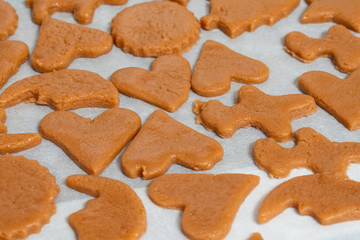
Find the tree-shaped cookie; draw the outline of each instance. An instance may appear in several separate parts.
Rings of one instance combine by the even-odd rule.
[[[243,83],[250,84],[262,83],[268,79],[269,71],[268,67],[260,61],[250,58],[233,51],[224,45],[214,41],[208,40],[205,43],[195,66],[191,82],[192,88],[197,94],[208,97],[221,95],[227,92],[230,88],[230,84],[232,80]]]
[[[31,233],[39,232],[44,224],[48,223],[51,216],[56,213],[55,199],[59,191],[59,187],[57,186],[55,177],[49,173],[48,169],[40,165],[37,161],[27,159],[21,156],[4,155],[0,157],[0,234],[0,238],[5,240],[26,238]]]
[[[145,179],[150,179],[158,176],[167,171],[171,164],[176,163],[195,170],[207,170],[212,168],[216,163],[222,159],[223,153],[222,145],[213,139],[201,134],[173,119],[161,110],[156,110],[148,119],[144,124],[137,135],[123,154],[121,161],[122,169],[127,176],[133,178],[141,176]]]
[[[104,112],[93,120],[88,118],[84,118],[74,113],[66,111],[60,111],[51,113],[44,117],[40,124],[39,131],[43,137],[53,142],[63,149],[75,163],[87,173],[97,175],[101,173],[111,162],[127,143],[133,138],[140,128],[141,124],[141,119],[136,113],[130,110],[114,108]]]
[[[35,102],[38,104],[48,105],[56,110],[68,110],[86,107],[99,107],[106,108],[117,107],[119,103],[119,98],[117,89],[111,83],[95,73],[84,70],[76,70],[71,69],[67,70],[63,70],[47,73],[35,75],[16,82],[8,87],[0,96],[0,107],[7,108],[23,102]]]
[[[163,207],[179,209],[184,211],[182,219],[182,229],[184,233],[189,239],[198,240],[223,239],[230,230],[232,223],[239,208],[242,203],[248,195],[259,183],[259,177],[254,175],[238,174],[221,174],[217,175],[195,174],[168,174],[160,177],[154,180],[149,186],[148,193],[153,202]]]
[[[348,29],[341,25],[336,25],[331,27],[326,37],[319,39],[310,38],[299,32],[292,32],[286,35],[285,40],[285,50],[289,52],[293,56],[298,59],[307,63],[313,61],[319,57],[331,57],[339,71],[350,73],[359,68],[360,68],[360,39],[352,34]]]
[[[13,35],[17,27],[18,20],[18,16],[15,9],[8,3],[3,0],[0,0],[0,40],[8,39],[7,38],[12,35]]]
[[[359,129],[360,127],[360,70],[356,70],[344,80],[325,72],[317,71],[313,71],[305,73],[299,78],[299,86],[304,92],[314,97],[317,104],[332,115],[347,128],[352,131]]]
[[[191,67],[186,59],[177,55],[164,55],[155,59],[152,65],[152,71],[148,71],[143,69],[134,67],[121,69],[115,72],[111,77],[111,81],[117,88],[120,92],[132,97],[140,99],[164,109],[170,112],[176,111],[187,99],[190,91]]]
[[[51,18],[48,18],[42,23],[38,40],[31,57],[31,63],[34,69],[39,72],[49,72],[66,68],[75,58],[84,57],[89,57],[94,58],[109,52],[111,50],[113,43],[112,38],[108,33],[95,29],[81,26],[64,22],[63,21]]]
[[[301,215],[309,215],[315,218],[320,224],[327,225],[352,220],[360,220],[360,204],[359,200],[360,196],[360,183],[349,179],[341,175],[331,174],[316,174],[303,176],[293,178],[279,185],[269,193],[263,201],[259,209],[258,220],[259,223],[265,223],[275,217],[289,207],[295,207]]]
[[[121,239],[134,240],[138,239],[146,232],[146,214],[145,209],[140,199],[132,189],[127,185],[117,180],[97,176],[79,175],[74,175],[67,178],[66,182],[68,186],[78,191],[92,196],[96,198],[88,201],[85,208],[69,216],[69,223],[76,232],[79,240],[123,240]]]
[[[281,19],[289,15],[298,5],[300,1],[298,0],[251,0],[253,1],[245,0],[210,0],[211,7],[210,14],[207,15],[201,18],[201,27],[208,30],[218,28],[230,37],[235,38],[246,31],[253,31],[260,26],[265,24],[271,26]]]
[[[283,177],[287,177],[292,169],[305,167],[317,173],[333,173],[346,174],[347,168],[350,163],[360,163],[360,143],[352,142],[345,142],[341,143],[335,142],[331,142],[321,134],[310,128],[303,128],[295,131],[295,138],[296,146],[292,148],[285,148],[276,143],[274,139],[270,138],[260,139],[255,142],[253,150],[253,154],[255,162],[260,168],[268,172],[270,176],[279,178]]]
[[[302,23],[321,23],[333,21],[333,22],[344,25],[348,28],[357,32],[360,32],[360,1],[355,0],[305,0],[309,5],[303,16],[301,20]]]
[[[202,124],[210,131],[215,131],[219,136],[227,138],[232,136],[238,128],[244,128],[252,126],[257,128],[263,131],[265,135],[273,138],[277,141],[283,142],[291,140],[292,132],[291,121],[297,118],[304,117],[313,114],[317,109],[314,99],[309,96],[301,94],[295,94],[279,96],[271,96],[264,93],[252,85],[246,85],[241,87],[238,93],[238,104],[232,107],[226,106],[216,100],[205,102],[198,100],[195,101],[193,108],[194,113],[197,114],[197,123]]]
[[[41,24],[44,19],[48,18],[55,12],[73,12],[75,18],[78,23],[83,24],[88,24],[92,22],[95,11],[101,4],[120,5],[126,4],[128,0],[26,0],[26,6],[32,8],[32,15],[33,21],[37,24]]]

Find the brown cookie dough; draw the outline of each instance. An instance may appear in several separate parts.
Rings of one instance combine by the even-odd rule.
[[[259,129],[264,132],[267,136],[274,138],[276,141],[283,142],[291,140],[292,134],[291,121],[297,118],[308,116],[314,113],[317,109],[314,99],[309,96],[301,94],[295,94],[279,96],[271,96],[264,93],[252,85],[246,85],[241,87],[238,93],[238,104],[231,107],[225,106],[217,100],[213,100],[206,102],[196,100],[193,107],[193,111],[197,116],[197,124],[203,124],[209,131],[215,131],[219,136],[227,138],[232,136],[238,128],[246,128],[251,126]]]
[[[59,188],[56,183],[54,176],[49,173],[48,169],[42,166],[36,160],[29,160],[24,157],[20,156],[5,155],[0,157],[0,217],[0,238],[8,240],[25,238],[30,234],[39,232],[44,224],[48,223],[50,218],[56,211],[56,207],[54,203],[56,197],[59,191]]]
[[[210,30],[217,28],[221,30],[231,38],[235,38],[244,32],[247,31],[253,32],[258,27],[265,24],[271,26],[281,19],[288,16],[299,4],[300,0],[251,0],[253,1],[245,0],[210,0],[211,7],[210,14],[207,15],[201,18],[201,25],[203,29]]]
[[[184,211],[182,219],[182,229],[184,233],[189,239],[196,240],[213,240],[222,239],[227,235],[231,228],[232,223],[239,208],[242,203],[248,195],[259,184],[259,177],[254,175],[236,174],[221,174],[217,175],[195,174],[169,174],[156,178],[149,186],[148,193],[153,202],[162,207],[179,209]]]
[[[137,135],[123,154],[121,161],[122,169],[128,177],[135,178],[140,176],[144,179],[149,179],[154,178],[166,172],[172,163],[176,163],[195,170],[207,170],[212,168],[216,163],[222,159],[223,155],[223,148],[217,141],[197,132],[190,128],[173,119],[161,110],[156,110],[148,119],[144,124]]]
[[[85,208],[69,216],[69,223],[76,232],[79,240],[134,240],[138,239],[145,233],[147,224],[145,209],[140,199],[132,189],[127,185],[119,181],[103,177],[83,175],[74,175],[67,178],[66,182],[69,187],[81,192],[92,196],[96,198],[88,201]]]
[[[360,128],[360,69],[355,71],[345,79],[340,79],[335,76],[325,72],[317,71],[313,71],[305,73],[299,78],[299,85],[303,92],[314,97],[317,104],[333,116],[348,129],[352,131],[356,130]]]
[[[18,104],[24,101],[28,103],[36,102],[38,104],[42,104],[47,105],[56,110],[68,110],[86,107],[97,107],[108,108],[117,107],[119,103],[119,98],[117,89],[111,83],[95,73],[84,70],[61,70],[47,73],[35,75],[16,82],[8,87],[0,96],[0,107],[7,108]]]
[[[230,88],[231,80],[242,83],[251,84],[262,83],[268,79],[269,71],[268,67],[260,61],[250,58],[233,51],[224,45],[214,41],[207,40],[204,45],[201,53],[196,63],[193,74],[191,83],[193,91],[202,96],[210,97],[213,96],[218,96],[226,93]]]
[[[7,2],[3,1],[5,0],[0,0],[0,40],[3,40],[14,34],[17,27],[18,20],[18,16],[15,9]]]
[[[194,45],[199,38],[200,28],[198,21],[191,12],[179,4],[168,1],[152,1],[131,6],[117,14],[113,20],[111,26],[111,33],[115,40],[115,44],[126,53],[130,53],[136,56],[147,57],[154,57],[169,54],[182,54],[182,52],[187,51]]]
[[[0,89],[5,84],[10,77],[17,73],[18,70],[21,64],[23,64],[29,57],[29,50],[26,44],[22,42],[18,41],[8,41],[4,40],[6,41],[0,41]]]
[[[270,176],[278,178],[287,177],[292,169],[305,167],[316,173],[336,173],[346,175],[347,168],[350,163],[360,163],[360,143],[352,142],[347,142],[341,143],[335,142],[331,142],[322,135],[311,128],[303,128],[295,131],[295,138],[296,146],[292,148],[286,148],[282,147],[273,139],[269,138],[257,140],[254,145],[253,152],[255,163],[262,169],[268,172]]]
[[[348,29],[341,25],[337,25],[330,28],[327,36],[320,39],[311,38],[299,32],[292,32],[286,35],[285,40],[285,50],[288,52],[294,57],[304,62],[308,63],[313,61],[319,57],[328,57],[332,58],[338,70],[343,72],[350,73],[359,68],[360,68],[360,39],[352,34]]]
[[[176,2],[184,6],[186,6],[190,0],[168,0],[171,1]]]
[[[143,69],[134,67],[121,69],[115,72],[111,77],[111,81],[117,88],[120,92],[129,96],[137,98],[159,107],[160,107],[167,111],[172,112],[176,111],[187,100],[190,90],[191,68],[187,60],[181,56],[173,55],[163,55],[154,60],[152,67],[152,71],[148,71]]]
[[[263,238],[260,233],[253,233],[249,239],[247,240],[263,240]]]
[[[6,133],[7,131],[7,127],[5,126],[6,118],[7,118],[6,111],[4,109],[0,108],[0,134],[2,133]]]
[[[99,175],[112,161],[129,141],[133,138],[140,128],[141,124],[141,119],[136,113],[130,110],[114,108],[106,111],[92,120],[88,118],[84,118],[74,113],[65,111],[52,112],[43,118],[40,124],[39,131],[43,137],[53,142],[65,151],[74,162],[88,174]]]
[[[352,220],[360,220],[360,204],[359,200],[360,196],[360,183],[335,174],[315,174],[303,176],[293,178],[279,185],[268,194],[261,204],[258,216],[258,223],[265,223],[275,217],[287,208],[292,207],[297,208],[300,215],[309,215],[315,218],[321,225],[327,225]]]
[[[301,20],[302,23],[321,23],[333,21],[333,22],[344,25],[348,28],[357,32],[360,32],[360,1],[355,0],[305,0],[309,5],[303,16]]]
[[[51,18],[48,18],[42,23],[38,40],[31,57],[31,63],[34,69],[39,72],[49,72],[66,68],[75,59],[81,57],[89,57],[94,58],[107,53],[112,49],[113,42],[111,37],[108,33],[95,29],[81,26],[64,22],[63,21]]]
[[[92,22],[95,11],[99,6],[103,4],[120,5],[126,4],[128,0],[26,0],[26,6],[33,9],[32,15],[33,21],[37,24],[41,24],[43,20],[50,17],[53,13],[58,12],[74,12],[74,17],[78,23],[83,24],[89,24]]]

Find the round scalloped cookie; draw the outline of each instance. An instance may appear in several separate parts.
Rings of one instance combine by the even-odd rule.
[[[18,16],[15,9],[8,3],[2,0],[0,0],[0,40],[3,40],[14,34],[17,27],[18,20]]]

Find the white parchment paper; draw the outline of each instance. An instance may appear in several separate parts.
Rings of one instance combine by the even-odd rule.
[[[195,124],[195,116],[192,111],[192,105],[195,99],[210,100],[190,92],[189,100],[176,112],[169,115],[173,118],[194,129],[219,141],[224,149],[224,158],[211,170],[205,173],[244,173],[255,174],[261,177],[260,184],[248,197],[241,206],[233,223],[232,228],[226,239],[231,240],[247,239],[253,232],[260,232],[265,239],[360,239],[360,221],[354,221],[326,226],[319,225],[312,217],[298,215],[294,209],[288,209],[264,225],[257,224],[257,213],[262,200],[273,188],[282,182],[299,175],[310,174],[308,170],[294,170],[287,179],[270,179],[267,174],[256,167],[251,155],[253,144],[257,139],[265,137],[262,132],[253,128],[239,129],[231,139],[222,139],[215,134],[207,131],[203,126]],[[310,64],[303,63],[293,58],[283,50],[283,37],[291,31],[300,31],[312,37],[323,37],[333,23],[301,25],[299,20],[306,8],[306,3],[301,0],[301,4],[291,15],[272,26],[262,26],[252,33],[246,32],[234,40],[217,30],[201,32],[201,38],[193,48],[184,55],[193,68],[205,40],[211,39],[219,42],[242,54],[263,61],[270,69],[269,81],[256,86],[266,93],[273,95],[300,93],[297,82],[300,75],[310,70],[322,70],[343,78],[346,76],[335,69],[331,61],[325,58],[319,59]],[[67,222],[67,218],[70,214],[83,208],[91,197],[68,188],[65,184],[65,180],[69,175],[84,174],[61,149],[44,139],[38,147],[16,154],[37,160],[55,175],[61,190],[56,200],[57,212],[51,219],[50,224],[45,225],[40,233],[31,235],[29,239],[49,240],[76,239],[75,234]],[[181,231],[181,211],[161,208],[151,202],[147,194],[147,187],[150,182],[139,179],[130,179],[123,174],[120,168],[121,153],[101,175],[123,181],[134,189],[144,203],[147,213],[147,232],[141,239],[150,240],[187,239]],[[138,67],[149,69],[153,59],[135,57],[129,54],[125,54],[115,45],[110,53],[94,59],[87,58],[77,59],[68,67],[72,69],[83,69],[95,72],[107,79],[118,69],[128,67]],[[333,141],[360,142],[360,131],[350,132],[334,118],[320,108],[314,115],[296,120],[292,124],[294,131],[303,127],[311,127]],[[22,103],[22,104],[6,109],[8,133],[38,132],[38,127],[42,118],[53,110],[46,106]],[[18,31],[9,39],[23,41],[28,45],[32,54],[38,37],[39,27],[31,21],[31,10],[26,8],[23,0],[8,0],[16,9],[19,16]],[[103,5],[97,9],[93,22],[88,26],[109,32],[112,18],[119,12],[125,8],[145,0],[130,0],[125,6],[113,6]],[[142,101],[120,94],[120,107],[130,109],[138,113],[144,122],[156,108]],[[205,0],[191,0],[187,8],[199,19],[209,12],[209,2]],[[16,81],[36,74],[29,61],[22,65],[17,74],[11,78],[0,92]],[[243,84],[233,83],[231,89],[227,94],[215,98],[227,105],[233,105],[236,99],[238,90]],[[74,112],[84,117],[94,118],[106,109],[87,108],[74,110]],[[56,13],[53,17],[72,23],[77,23],[69,13]],[[193,171],[174,164],[167,173],[192,173]],[[352,165],[348,172],[353,179],[360,175],[360,166]],[[283,144],[289,147],[294,146],[293,142]]]

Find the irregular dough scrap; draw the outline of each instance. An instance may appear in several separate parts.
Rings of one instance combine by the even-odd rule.
[[[335,142],[331,142],[322,135],[311,128],[303,128],[295,131],[295,138],[296,146],[292,148],[282,148],[273,138],[260,139],[255,142],[253,150],[253,154],[255,162],[259,168],[268,172],[270,176],[278,178],[287,177],[292,169],[297,168],[305,167],[316,173],[334,173],[346,175],[347,168],[350,163],[360,163],[360,143],[352,142],[347,142],[341,143]]]
[[[333,22],[344,25],[348,28],[357,32],[360,32],[360,1],[355,0],[305,0],[309,5],[302,18],[300,23],[321,23],[333,21]]]
[[[18,20],[18,16],[15,9],[8,3],[3,0],[0,0],[0,40],[4,40],[6,39],[10,36],[14,34],[17,27]]]
[[[279,185],[268,194],[261,204],[258,217],[258,222],[264,224],[282,212],[287,208],[292,207],[297,208],[300,215],[309,215],[315,218],[321,225],[327,225],[352,220],[360,220],[360,204],[359,200],[360,196],[360,183],[349,179],[345,176],[333,174],[316,174],[303,176],[293,178]]]
[[[40,165],[37,161],[27,159],[21,156],[4,155],[0,157],[0,217],[0,235],[1,239],[20,239],[25,238],[30,234],[39,232],[44,224],[48,223],[51,216],[56,213],[55,199],[59,191],[59,188],[55,181],[55,177],[49,173],[48,169]]]
[[[38,40],[31,57],[31,63],[34,69],[39,72],[49,72],[66,68],[75,59],[81,57],[89,57],[94,58],[107,53],[112,49],[113,42],[112,38],[108,33],[95,29],[68,23],[53,18],[49,18],[44,20],[41,26]]]
[[[233,51],[224,45],[214,41],[207,40],[204,45],[200,55],[196,63],[191,82],[193,92],[194,91],[199,95],[208,97],[217,96],[224,94],[230,89],[231,80],[242,83],[251,84],[262,83],[268,79],[269,71],[268,67],[260,61],[250,58]]]
[[[226,138],[231,137],[238,128],[256,127],[265,133],[264,134],[275,139],[276,141],[283,142],[291,140],[292,132],[291,121],[297,118],[308,116],[314,113],[317,109],[314,99],[309,96],[301,94],[295,94],[279,96],[271,96],[264,93],[252,85],[246,85],[241,87],[238,93],[238,104],[232,107],[226,106],[216,100],[211,100],[205,103],[197,99],[194,103],[193,110],[197,117],[197,123],[202,124],[210,131],[214,131],[220,136]]]
[[[7,118],[6,111],[4,109],[0,108],[0,134],[5,133],[7,133],[7,126],[6,128],[5,124]]]
[[[26,44],[22,42],[18,41],[9,41],[3,40],[5,41],[0,41],[0,88],[2,88],[9,78],[15,74],[16,74],[21,64],[23,64],[29,57],[29,50]]]
[[[83,24],[89,24],[92,22],[95,11],[101,4],[120,5],[126,4],[128,0],[26,0],[26,6],[33,9],[32,15],[33,21],[37,24],[41,25],[43,20],[50,17],[53,13],[58,12],[74,12],[74,17],[78,23]]]
[[[311,38],[299,32],[292,32],[286,35],[285,40],[285,50],[291,54],[294,57],[304,62],[308,63],[313,61],[319,57],[328,57],[332,58],[338,70],[343,72],[350,73],[359,68],[360,68],[360,39],[352,34],[348,29],[341,25],[335,25],[329,29],[328,34],[325,38],[317,39]]]
[[[247,240],[263,240],[263,239],[260,233],[253,233],[249,239]]]
[[[152,1],[131,6],[118,13],[112,21],[111,28],[111,33],[114,38],[116,45],[126,53],[130,53],[136,56],[147,57],[156,57],[162,55],[177,54],[181,54],[185,51],[187,51],[199,40],[200,28],[198,21],[191,12],[179,4],[168,1]]]
[[[335,76],[325,72],[317,71],[313,71],[305,73],[299,78],[299,85],[301,90],[315,98],[317,104],[325,110],[351,131],[354,131],[360,128],[360,71],[359,69],[355,71],[345,79],[340,79]]]
[[[183,103],[185,103],[188,97],[190,89],[191,69],[190,65],[186,59],[180,56],[174,55],[164,55],[155,59],[152,64],[152,71],[148,71],[143,69],[134,67],[121,69],[115,72],[111,77],[111,81],[120,92],[129,96],[137,98],[159,107],[160,107],[167,111],[172,112],[176,111]]]
[[[69,216],[69,222],[71,226],[77,234],[79,240],[121,240],[125,239],[130,240],[134,240],[138,239],[145,233],[147,224],[145,209],[140,199],[132,189],[127,185],[119,181],[103,177],[83,175],[72,175],[67,178],[66,182],[69,187],[81,192],[92,196],[96,198],[88,201],[85,208]]]
[[[239,208],[242,203],[248,195],[259,183],[259,177],[254,175],[238,174],[221,174],[217,175],[199,174],[168,174],[157,178],[150,184],[148,190],[149,196],[154,203],[162,207],[179,209],[184,211],[182,219],[182,229],[184,233],[189,239],[196,240],[213,240],[222,239],[227,235],[231,228],[232,223]]]
[[[24,101],[47,105],[56,110],[68,110],[86,107],[97,107],[108,108],[117,107],[119,103],[119,98],[117,89],[113,85],[113,84],[95,73],[84,70],[74,70],[63,70],[47,73],[35,75],[16,82],[8,87],[0,96],[0,108],[7,108],[18,104]]]
[[[186,6],[190,0],[168,0],[171,1],[176,2],[184,6]]]
[[[207,15],[201,18],[201,25],[203,29],[210,30],[217,28],[221,30],[231,38],[235,38],[244,32],[247,31],[253,32],[258,27],[265,24],[271,26],[281,19],[288,16],[299,4],[300,0],[251,0],[253,1],[245,0],[210,0],[211,7],[210,14]]]
[[[94,119],[84,118],[74,113],[65,111],[60,111],[51,113],[44,117],[40,124],[39,131],[43,137],[53,142],[65,151],[74,162],[88,174],[99,175],[112,161],[129,141],[133,138],[140,128],[141,124],[141,119],[136,113],[130,110],[114,108],[106,111]]]
[[[195,170],[207,170],[212,168],[216,163],[222,159],[223,155],[223,147],[215,140],[197,132],[190,128],[173,119],[161,110],[156,110],[148,119],[144,124],[137,135],[123,154],[121,161],[122,169],[127,176],[131,178],[135,178],[140,176],[144,179],[149,179],[154,178],[166,172],[172,163],[176,163]]]

